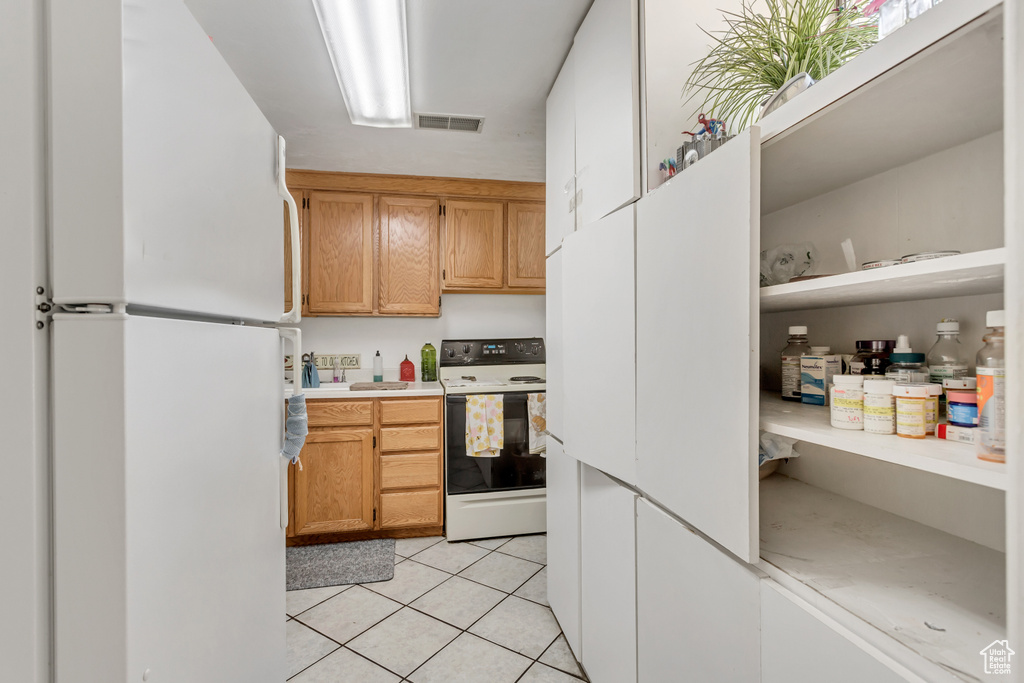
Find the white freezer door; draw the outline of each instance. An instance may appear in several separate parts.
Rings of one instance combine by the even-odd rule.
[[[117,315],[58,316],[54,323],[54,517],[56,682],[99,683],[141,680],[148,669],[150,681],[228,682],[285,680],[284,534],[280,522],[280,454],[283,420],[281,342],[275,329]]]
[[[581,640],[580,543],[580,463],[565,454],[560,443],[553,438],[548,441],[546,469],[547,555],[547,587],[548,601],[570,647],[578,660],[582,660]]]
[[[283,307],[282,201],[276,185],[276,133],[181,0],[52,0],[49,5],[54,300],[58,303],[122,303],[256,320],[279,320]]]

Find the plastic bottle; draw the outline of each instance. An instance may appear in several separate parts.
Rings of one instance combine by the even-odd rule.
[[[926,358],[925,354],[913,352],[907,335],[899,335],[896,346],[890,356],[891,365],[885,369],[885,378],[901,383],[928,383],[929,373],[925,364]]]
[[[782,387],[781,396],[783,400],[794,401],[801,401],[801,376],[800,357],[810,354],[811,348],[807,341],[807,326],[790,326],[789,331],[789,336],[787,345],[781,354],[782,364]]]
[[[895,398],[893,394],[894,382],[890,380],[866,377],[863,384],[864,392],[864,431],[868,433],[888,435],[895,434]]]
[[[334,361],[333,370],[333,383],[341,383],[341,368],[340,357],[335,357]]]
[[[383,382],[383,365],[382,358],[378,349],[373,360],[373,382]]]
[[[433,382],[437,381],[436,350],[428,341],[421,349],[421,382]]]
[[[408,358],[407,354],[400,365],[400,381],[413,382],[415,381],[415,373],[414,364]]]
[[[984,345],[978,352],[976,358],[977,380],[977,399],[979,420],[978,427],[978,455],[980,459],[996,462],[1005,462],[1005,354],[1004,311],[988,311],[986,318],[986,325],[990,331],[983,337]]]
[[[839,429],[864,430],[864,375],[837,375],[833,377],[834,383],[831,388],[831,399],[830,421],[832,426]]]
[[[944,319],[936,325],[937,340],[928,352],[926,359],[930,375],[929,382],[941,384],[945,379],[957,379],[968,375],[968,363],[959,340],[959,321],[951,319]]]

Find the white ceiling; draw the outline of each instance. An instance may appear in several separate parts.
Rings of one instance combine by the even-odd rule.
[[[544,181],[545,99],[592,0],[409,0],[407,10],[413,112],[475,115],[485,117],[482,133],[360,127],[351,125],[310,0],[185,0],[187,4],[274,127],[288,142],[288,167],[319,170]]]

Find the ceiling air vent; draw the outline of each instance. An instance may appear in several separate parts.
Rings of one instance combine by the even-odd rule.
[[[484,119],[479,117],[439,114],[416,114],[416,128],[422,129],[445,130],[479,133],[481,132]]]

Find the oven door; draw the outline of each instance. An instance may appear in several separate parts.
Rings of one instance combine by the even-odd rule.
[[[466,450],[466,395],[446,395],[445,439],[446,443],[446,487],[449,495],[542,488],[546,485],[544,456],[530,454],[528,420],[527,393],[503,393],[504,435],[503,447],[498,457],[469,457]]]

